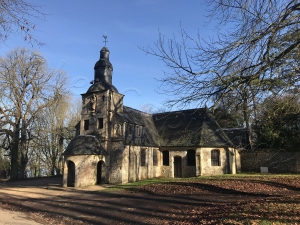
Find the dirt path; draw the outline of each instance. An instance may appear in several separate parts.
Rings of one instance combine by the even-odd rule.
[[[40,223],[36,223],[35,221],[28,219],[26,214],[19,212],[12,211],[8,210],[3,210],[5,209],[0,208],[0,224],[3,225],[41,225]]]
[[[224,180],[197,180],[189,182],[171,182],[164,184],[149,185],[124,191],[100,191],[105,188],[101,186],[94,186],[83,188],[61,188],[61,178],[30,179],[16,182],[0,182],[0,208],[22,212],[30,219],[42,224],[170,224],[198,224],[203,221],[207,224],[235,224],[231,221],[235,221],[240,225],[239,217],[243,217],[243,220],[255,220],[259,218],[276,218],[282,222],[289,218],[293,219],[292,223],[300,223],[300,176],[274,180],[246,179]],[[270,214],[270,205],[283,212],[279,203],[285,204],[287,216]]]

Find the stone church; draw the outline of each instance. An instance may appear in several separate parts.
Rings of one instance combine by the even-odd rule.
[[[112,81],[113,67],[109,60],[109,51],[107,47],[103,47],[100,52],[100,58],[94,66],[94,80],[86,93],[82,94],[82,103],[81,120],[76,126],[76,135],[64,152],[64,163],[63,186],[77,187],[107,183],[125,183],[155,177],[192,177],[204,175],[235,174],[240,165],[239,153],[227,136],[210,114],[206,108],[201,108],[152,114],[146,113],[123,105],[124,95],[118,92],[117,88],[113,86]]]

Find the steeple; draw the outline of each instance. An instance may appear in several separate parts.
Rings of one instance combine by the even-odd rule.
[[[110,53],[107,47],[106,46],[102,48],[100,52],[100,58],[96,63],[94,67],[94,83],[100,82],[104,85],[112,85],[112,73],[113,69],[112,65],[109,60],[109,53]]]

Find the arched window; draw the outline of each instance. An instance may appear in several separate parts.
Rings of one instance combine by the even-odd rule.
[[[163,165],[165,166],[169,166],[169,151],[165,150],[164,152],[163,150]]]
[[[215,150],[211,150],[211,166],[218,166],[222,165],[220,163],[220,150],[214,149]]]
[[[187,151],[187,166],[195,166],[196,164],[195,154],[195,150],[191,149]]]
[[[141,156],[140,154],[141,158],[141,166],[146,166],[146,150],[147,149],[143,148],[141,150]]]

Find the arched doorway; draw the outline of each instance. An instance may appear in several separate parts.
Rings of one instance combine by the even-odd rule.
[[[179,156],[175,156],[174,159],[174,177],[182,177],[182,158]]]
[[[97,182],[95,183],[99,184],[104,183],[104,176],[105,172],[104,171],[105,165],[104,160],[103,162],[102,160],[98,162],[97,165]]]
[[[75,166],[74,162],[70,161],[68,161],[68,172],[67,183],[67,187],[74,187],[75,185]]]

